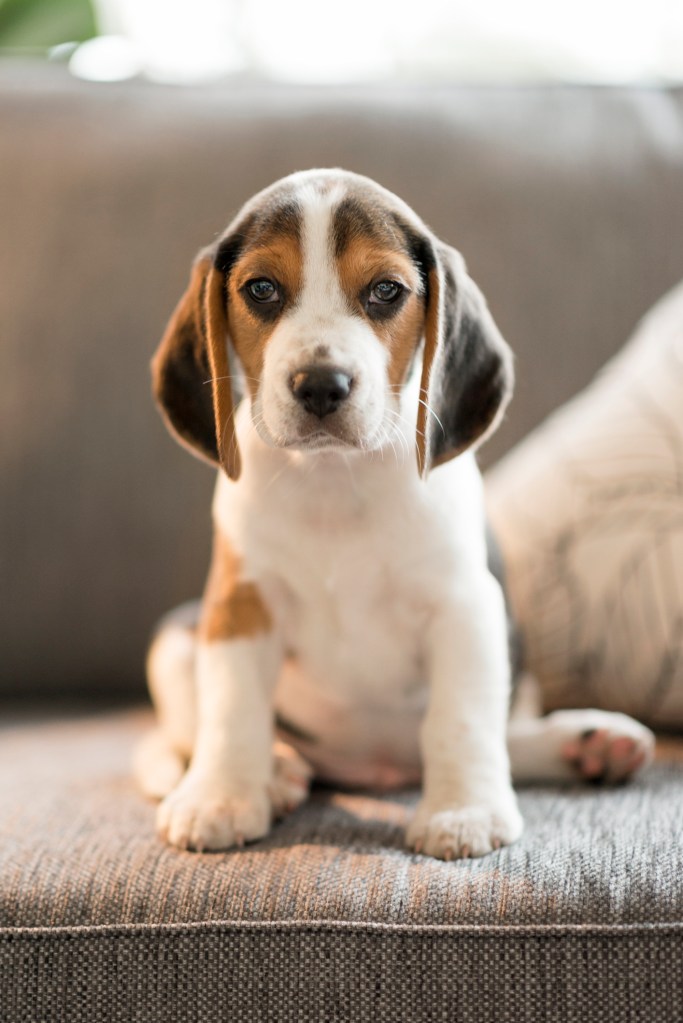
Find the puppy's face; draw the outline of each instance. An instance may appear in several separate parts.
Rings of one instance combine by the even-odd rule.
[[[228,332],[244,371],[251,398],[254,425],[264,442],[279,447],[312,450],[339,446],[370,450],[381,447],[393,433],[402,386],[422,336],[424,321],[424,289],[419,270],[411,256],[408,239],[399,222],[369,186],[349,188],[341,177],[332,175],[276,188],[263,205],[246,217],[240,249],[229,274]]]
[[[396,430],[415,429],[419,471],[453,456],[491,430],[508,399],[511,386],[511,362],[508,351],[458,253],[439,242],[406,204],[370,180],[342,171],[311,171],[293,175],[263,191],[247,204],[216,245],[200,254],[190,285],[172,319],[154,361],[155,390],[170,427],[194,451],[222,464],[234,479],[240,466],[232,420],[241,385],[250,393],[252,422],[260,437],[272,447],[309,451],[338,447],[370,452],[391,443]],[[402,388],[422,354],[419,409],[401,410]]]

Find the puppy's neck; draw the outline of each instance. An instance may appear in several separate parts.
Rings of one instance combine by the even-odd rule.
[[[405,504],[424,486],[418,474],[413,432],[407,422],[403,440],[394,439],[379,450],[367,451],[342,447],[308,451],[271,447],[259,436],[253,424],[249,405],[245,402],[237,409],[236,424],[242,459],[242,474],[237,482],[230,481],[221,472],[219,505],[272,508],[281,519],[301,522],[309,528],[328,527],[332,530],[357,526],[364,520],[385,514],[388,503],[392,507]]]

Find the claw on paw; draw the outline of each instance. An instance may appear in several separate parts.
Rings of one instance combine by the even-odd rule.
[[[158,807],[157,824],[159,835],[169,844],[177,848],[202,852],[224,850],[261,838],[268,832],[270,824],[270,805],[266,792],[259,789],[236,796],[190,778],[186,775],[184,780]]]
[[[522,821],[515,804],[502,810],[492,811],[477,806],[448,808],[431,812],[424,806],[419,807],[407,833],[408,844],[416,851],[448,861],[458,858],[479,857],[516,840],[522,832]]]

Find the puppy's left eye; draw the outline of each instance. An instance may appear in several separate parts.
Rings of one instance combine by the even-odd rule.
[[[391,280],[384,280],[375,284],[371,289],[369,297],[369,302],[374,303],[389,304],[395,301],[403,291],[402,285],[395,281]]]
[[[276,285],[270,280],[264,278],[262,279],[255,279],[247,283],[246,288],[250,298],[259,303],[267,303],[279,301],[279,294]]]

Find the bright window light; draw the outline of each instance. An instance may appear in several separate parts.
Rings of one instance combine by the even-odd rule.
[[[388,78],[454,81],[525,81],[552,80],[610,82],[644,81],[683,81],[683,0],[573,0],[572,4],[557,4],[542,0],[440,0],[344,0],[340,4],[316,0],[95,0],[100,30],[128,41],[131,53],[130,70],[138,60],[145,74],[153,78],[182,82],[202,81],[243,71],[275,79],[305,82],[367,81]],[[102,49],[102,61],[116,62]],[[125,61],[121,59],[121,73],[124,77]]]

